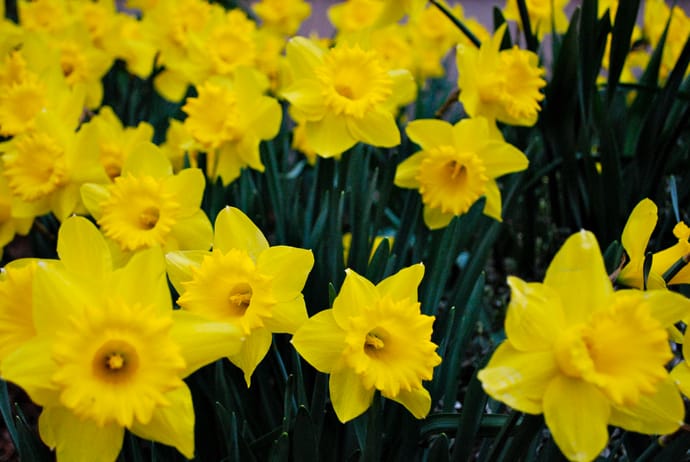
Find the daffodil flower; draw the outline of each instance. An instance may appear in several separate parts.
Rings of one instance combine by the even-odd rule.
[[[673,357],[668,341],[666,327],[690,314],[690,299],[669,291],[614,290],[606,272],[598,244],[593,234],[584,230],[569,237],[549,266],[543,283],[527,283],[516,277],[508,277],[511,295],[505,323],[506,339],[495,351],[488,364],[478,375],[486,392],[492,397],[520,411],[532,414],[542,413],[556,443],[565,456],[576,461],[592,460],[605,448],[608,438],[607,424],[645,434],[666,434],[675,431],[682,423],[684,416],[683,401],[665,366]]]

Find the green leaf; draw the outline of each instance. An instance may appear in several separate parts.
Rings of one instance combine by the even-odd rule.
[[[298,461],[319,461],[318,448],[318,444],[317,433],[314,424],[306,407],[300,405],[295,418],[293,434],[293,441],[292,450],[293,460]]]

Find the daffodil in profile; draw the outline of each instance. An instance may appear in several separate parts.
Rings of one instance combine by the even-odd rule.
[[[280,93],[290,104],[292,118],[303,125],[307,143],[322,157],[338,156],[359,142],[381,147],[392,147],[400,144],[400,134],[394,115],[399,107],[412,101],[415,97],[416,87],[409,71],[401,69],[389,69],[377,52],[355,43],[341,42],[329,50],[324,50],[315,43],[303,37],[293,37],[288,43],[286,50],[287,60],[293,79]]]
[[[188,459],[194,456],[194,413],[191,394],[183,380],[190,373],[230,352],[238,351],[243,334],[231,325],[211,322],[187,312],[173,310],[165,273],[164,259],[160,248],[151,248],[137,254],[123,267],[114,270],[107,244],[94,225],[83,217],[71,217],[63,223],[58,236],[59,264],[37,265],[33,279],[33,326],[36,334],[2,360],[2,378],[20,385],[42,409],[39,421],[40,438],[50,447],[56,449],[58,461],[115,461],[122,446],[125,429],[141,437],[175,447]]]
[[[458,45],[457,52],[458,86],[460,91],[459,99],[467,113],[473,117],[481,116],[496,121],[518,126],[532,126],[536,123],[540,109],[540,102],[545,98],[540,89],[545,88],[546,82],[543,77],[546,71],[538,65],[539,58],[534,52],[519,49],[516,44],[512,49],[500,50],[501,43],[506,29],[505,25],[499,28],[491,39],[484,41],[479,49],[466,45]]]
[[[528,161],[523,153],[503,140],[496,130],[491,129],[487,120],[482,118],[461,119],[455,126],[442,120],[428,119],[416,120],[407,125],[406,131],[410,139],[419,145],[422,149],[398,165],[394,181],[398,187],[419,189],[424,207],[424,221],[430,229],[446,227],[453,217],[463,214],[481,197],[485,197],[484,214],[501,221],[501,194],[495,179],[502,175],[527,169]]]
[[[200,208],[205,182],[202,171],[194,168],[186,169],[174,175],[170,161],[158,147],[149,143],[142,143],[137,147],[136,152],[125,160],[121,174],[111,184],[97,184],[89,183],[82,186],[81,193],[85,206],[96,220],[105,236],[113,240],[122,251],[131,252],[156,246],[169,250],[186,249],[209,249],[212,239],[212,228],[209,219]]]
[[[653,254],[652,267],[652,271],[663,274],[672,268],[679,260],[684,259],[686,263],[690,258],[690,228],[682,220],[673,227],[673,233],[677,240],[676,244]],[[668,284],[686,284],[690,283],[690,266],[686,264],[668,281]]]
[[[330,374],[329,387],[333,407],[340,421],[346,422],[362,414],[371,404],[377,390],[385,397],[401,404],[417,418],[424,418],[430,410],[431,398],[421,382],[432,379],[433,369],[442,361],[436,352],[437,346],[431,340],[434,317],[421,314],[417,294],[417,288],[424,274],[423,264],[417,264],[403,269],[375,285],[352,270],[348,270],[339,294],[334,300],[332,309],[324,310],[310,318],[294,335],[292,342],[300,355],[318,371]]]
[[[690,313],[690,300],[679,294],[664,290],[644,291],[633,289],[614,291],[607,274],[597,241],[593,234],[584,230],[569,237],[548,267],[543,283],[528,283],[516,277],[507,278],[512,294],[505,321],[506,340],[497,348],[486,367],[479,372],[478,377],[489,395],[515,409],[530,414],[542,414],[557,445],[567,458],[578,461],[593,460],[606,446],[608,439],[607,424],[644,434],[665,434],[673,432],[682,424],[685,412],[682,399],[665,366],[673,357],[666,328]]]
[[[189,251],[171,252],[166,255],[170,280],[180,295],[177,302],[183,310],[219,322],[224,322],[236,327],[246,337],[240,350],[227,352],[228,359],[243,371],[247,386],[251,384],[251,375],[270,347],[273,333],[294,333],[307,318],[305,303],[301,292],[314,262],[312,251],[286,246],[270,246],[262,233],[250,219],[237,208],[225,207],[216,218],[213,248],[212,252]]]

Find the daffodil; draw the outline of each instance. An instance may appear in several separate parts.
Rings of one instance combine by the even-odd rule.
[[[430,119],[416,120],[407,125],[406,131],[411,140],[421,146],[422,150],[412,155],[398,166],[394,181],[398,187],[419,189],[424,205],[424,221],[430,229],[446,227],[453,217],[465,213],[482,196],[487,197],[483,213],[497,220],[501,221],[501,193],[494,179],[505,174],[527,169],[528,159],[517,149],[504,141],[496,131],[490,129],[488,120],[482,118],[462,119],[455,126],[445,121]]]
[[[564,10],[570,0],[526,0],[526,5],[530,21],[532,32],[536,34],[540,39],[546,35],[553,32],[560,33],[565,32],[568,26],[568,20]],[[507,0],[504,10],[504,15],[506,19],[517,21],[521,23],[517,0]]]
[[[567,239],[548,267],[543,283],[528,283],[516,277],[507,278],[512,292],[505,323],[506,339],[495,351],[488,364],[478,375],[486,392],[492,397],[520,411],[532,414],[542,413],[556,443],[566,457],[579,461],[593,460],[606,446],[608,438],[607,424],[645,434],[665,434],[675,431],[682,423],[684,415],[683,402],[664,365],[673,358],[665,328],[690,313],[690,301],[681,295],[667,291],[614,290],[606,272],[598,244],[593,234],[583,230]]]
[[[325,51],[313,42],[303,37],[294,37],[287,44],[286,55],[294,80],[280,93],[290,104],[291,113],[294,119],[304,124],[305,136],[309,145],[322,157],[333,157],[339,155],[359,142],[382,147],[392,147],[400,144],[400,133],[393,113],[401,106],[411,101],[415,95],[414,81],[409,71],[388,69],[376,51],[363,48],[358,44],[340,43],[330,50]]]
[[[432,328],[434,317],[421,314],[416,290],[425,270],[421,263],[405,268],[376,285],[349,269],[339,293],[334,300],[332,309],[324,310],[310,318],[294,335],[292,343],[303,358],[319,371],[330,374],[329,384],[331,401],[337,416],[344,423],[362,414],[371,404],[377,390],[385,397],[401,404],[417,418],[424,418],[430,410],[431,398],[421,381],[432,379],[433,369],[442,361],[436,352],[437,345],[431,342]]]
[[[57,450],[57,461],[115,461],[122,446],[125,428],[140,437],[173,446],[188,458],[194,456],[194,414],[190,392],[182,379],[198,368],[240,347],[242,334],[233,326],[212,322],[172,308],[162,253],[159,248],[148,249],[134,256],[125,267],[114,270],[106,242],[94,225],[84,218],[72,217],[63,223],[58,236],[59,265],[37,265],[33,279],[33,324],[36,334],[13,351],[2,361],[2,377],[22,387],[42,409],[39,421],[40,436],[47,445]]]
[[[17,211],[12,208],[14,202],[11,191],[8,185],[7,179],[2,173],[2,168],[0,168],[0,258],[2,258],[4,246],[11,242],[16,234],[27,235],[32,227],[34,217],[20,217],[16,216]]]
[[[252,3],[251,7],[261,21],[262,28],[274,31],[285,36],[292,36],[297,32],[301,24],[311,13],[311,7],[310,3],[303,0],[262,0]]]
[[[185,128],[203,148],[209,156],[209,173],[213,178],[220,177],[225,185],[239,177],[241,169],[248,166],[259,171],[264,171],[264,166],[260,158],[259,147],[260,141],[274,138],[278,133],[282,117],[280,106],[274,98],[264,95],[264,91],[268,88],[268,80],[249,69],[237,70],[234,80],[221,77],[211,79],[198,87],[198,97],[189,98],[182,109],[188,116],[184,122]]]
[[[652,267],[652,272],[656,272],[662,275],[669,270],[682,258],[687,262],[690,258],[690,229],[684,222],[680,221],[674,226],[673,231],[674,236],[678,239],[677,243],[670,247],[653,254]],[[686,284],[690,283],[690,266],[685,264],[668,282],[668,284]]]
[[[215,223],[213,252],[171,252],[166,255],[170,280],[180,295],[177,303],[186,311],[220,322],[232,324],[247,337],[238,353],[227,352],[229,360],[243,371],[247,386],[251,384],[251,374],[267,353],[272,341],[272,333],[294,333],[307,318],[305,303],[301,292],[314,261],[311,251],[287,246],[270,246],[261,232],[251,220],[237,208],[226,207],[219,214]]]
[[[209,249],[212,239],[212,228],[209,219],[200,208],[205,182],[203,174],[199,169],[185,169],[174,176],[170,162],[157,146],[149,143],[143,143],[138,146],[136,154],[125,159],[121,175],[110,184],[97,184],[89,183],[82,186],[81,193],[85,206],[100,226],[104,234],[115,242],[122,251],[129,252],[156,246],[162,247],[166,250],[189,249]]]
[[[467,113],[473,117],[481,116],[511,125],[532,126],[537,122],[540,104],[544,97],[540,90],[547,85],[543,77],[545,70],[538,65],[538,56],[531,51],[519,49],[516,44],[512,49],[499,50],[506,28],[505,24],[497,30],[491,40],[484,41],[478,51],[474,46],[459,45],[457,50],[458,85],[460,92],[459,99]]]
[[[643,267],[648,243],[657,222],[657,206],[649,199],[645,198],[633,209],[623,230],[621,241],[629,260],[621,270],[616,281],[626,286],[640,289],[644,287],[643,274]],[[655,258],[653,256],[653,265],[648,275],[647,282],[647,287],[651,289],[664,288],[667,287],[662,276],[664,272],[658,273],[659,265],[654,265]]]

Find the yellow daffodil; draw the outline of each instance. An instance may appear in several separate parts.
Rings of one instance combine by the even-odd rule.
[[[311,7],[310,3],[303,0],[261,0],[256,2],[252,3],[251,7],[261,21],[262,28],[274,31],[284,36],[292,36],[297,32],[302,22],[311,15]]]
[[[677,243],[670,247],[653,254],[652,269],[662,275],[683,257],[687,262],[690,257],[690,228],[682,221],[677,223],[673,229],[674,236],[678,239]],[[690,284],[690,266],[686,265],[679,270],[668,282],[668,284]]]
[[[125,160],[131,155],[136,155],[136,149],[138,145],[152,140],[154,132],[152,126],[147,122],[141,122],[135,127],[123,127],[122,123],[111,107],[105,106],[100,109],[98,114],[90,119],[88,123],[82,125],[80,132],[85,138],[84,142],[90,150],[96,150],[100,155],[100,160],[106,173],[111,180],[120,175]]]
[[[621,241],[629,260],[621,270],[617,278],[617,282],[629,287],[642,289],[644,285],[643,276],[643,267],[648,243],[657,222],[657,207],[650,199],[643,199],[632,211],[623,230]],[[648,275],[647,288],[652,289],[666,288],[662,275],[664,271],[658,272],[659,265],[654,265],[656,258],[653,258],[653,266]]]
[[[431,401],[429,393],[423,386],[422,380],[431,380],[434,367],[441,363],[441,359],[435,352],[437,345],[431,342],[433,316],[422,315],[417,297],[417,289],[425,270],[421,263],[406,268],[375,285],[352,270],[347,270],[347,275],[339,293],[333,302],[333,308],[322,311],[309,319],[294,335],[292,343],[303,358],[319,371],[330,374],[329,388],[333,407],[340,421],[346,422],[362,414],[371,404],[377,389],[382,395],[403,405],[417,418],[424,418],[430,410]]]
[[[664,365],[673,358],[665,328],[690,314],[690,301],[679,294],[666,291],[614,290],[606,272],[598,244],[593,234],[584,230],[569,237],[549,266],[543,283],[527,283],[516,277],[507,278],[512,294],[505,321],[506,340],[497,348],[488,364],[478,375],[486,392],[492,397],[520,411],[532,414],[543,414],[556,443],[565,456],[576,461],[593,460],[607,445],[609,424],[640,433],[663,434],[675,431],[683,422],[684,404]]]
[[[430,229],[446,227],[453,217],[463,214],[482,196],[487,197],[483,213],[497,220],[501,221],[501,194],[495,179],[505,174],[527,169],[528,161],[524,154],[503,140],[495,130],[491,130],[487,119],[463,119],[454,125],[444,121],[431,119],[417,120],[408,124],[406,131],[411,140],[418,144],[423,149],[401,163],[396,170],[395,183],[398,187],[419,189],[424,205],[424,221]]]
[[[690,36],[690,19],[683,8],[678,5],[674,5],[671,9],[664,0],[647,0],[644,7],[643,28],[645,37],[649,39],[651,48],[656,48],[666,27],[667,21],[670,21],[666,35],[666,39],[662,54],[662,59],[659,73],[661,79],[666,79],[668,75],[675,66],[682,51],[688,36]]]
[[[547,84],[542,76],[546,73],[538,64],[538,56],[533,52],[519,49],[516,44],[512,49],[500,50],[500,45],[506,29],[505,25],[500,27],[491,39],[483,42],[479,50],[472,46],[459,45],[457,49],[458,86],[460,91],[459,99],[467,113],[473,117],[481,116],[511,125],[531,126],[536,123],[540,109],[539,103],[545,96],[539,91]]]
[[[569,23],[564,10],[570,0],[526,0],[526,6],[528,11],[532,32],[536,34],[540,40],[546,35],[553,32],[562,33],[566,31]],[[517,0],[507,0],[504,10],[504,15],[506,19],[521,22],[519,11],[517,4]],[[555,24],[555,30],[552,28]]]
[[[188,116],[184,122],[185,128],[203,148],[209,156],[209,173],[213,178],[220,177],[225,185],[239,177],[241,169],[247,166],[259,171],[265,170],[260,158],[259,147],[260,141],[274,138],[279,131],[282,115],[280,106],[274,98],[264,95],[264,91],[268,88],[268,80],[260,77],[250,69],[237,70],[234,80],[220,77],[211,79],[198,87],[198,97],[189,98],[182,109]]]
[[[212,241],[212,228],[209,219],[200,208],[205,182],[202,172],[198,169],[185,169],[174,176],[170,162],[157,146],[147,143],[138,145],[136,154],[125,159],[121,175],[110,184],[86,184],[82,186],[81,193],[85,206],[100,226],[104,234],[115,242],[123,252],[128,252],[161,245],[165,250],[192,249],[208,249]]]
[[[32,227],[34,217],[16,217],[17,211],[13,209],[14,200],[6,178],[2,173],[2,169],[0,166],[0,258],[2,258],[4,246],[11,242],[16,234],[27,235]]]
[[[357,44],[341,43],[326,52],[313,42],[303,37],[294,37],[287,43],[287,59],[293,75],[293,82],[282,90],[281,95],[291,103],[290,109],[294,119],[304,124],[305,136],[309,145],[322,157],[331,157],[339,155],[360,141],[374,146],[391,147],[400,144],[400,134],[393,113],[398,107],[411,101],[415,94],[415,84],[408,70],[391,70],[386,67],[376,51],[364,49]]]
[[[184,310],[216,321],[229,323],[238,328],[246,337],[241,349],[235,353],[227,351],[229,360],[243,371],[247,386],[251,384],[251,374],[267,353],[272,341],[272,333],[294,333],[307,318],[306,308],[301,291],[314,262],[312,253],[307,250],[286,246],[269,246],[263,234],[247,216],[236,208],[227,207],[219,213],[215,223],[213,252],[171,252],[166,255],[170,280],[180,295],[178,303]]]
[[[173,446],[188,458],[194,456],[194,414],[190,392],[182,379],[198,368],[222,357],[219,352],[237,351],[241,343],[241,333],[231,325],[212,322],[172,308],[161,249],[153,248],[139,253],[124,267],[114,270],[106,242],[92,223],[82,217],[72,217],[62,225],[58,238],[59,265],[36,265],[33,285],[33,320],[35,335],[13,351],[2,361],[2,377],[22,387],[43,409],[39,419],[39,434],[47,445],[57,450],[57,461],[115,461],[121,448],[125,429],[141,437]]]

